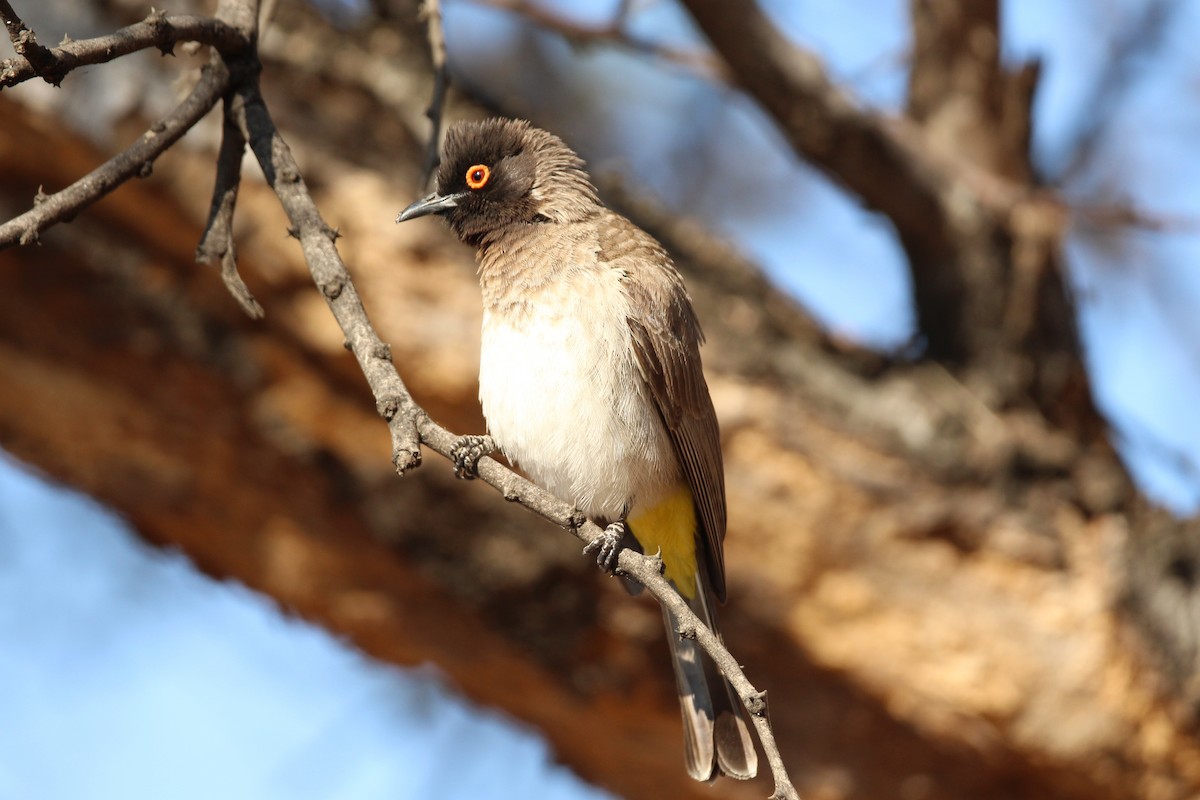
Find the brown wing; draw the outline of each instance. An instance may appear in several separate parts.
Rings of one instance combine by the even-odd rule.
[[[650,390],[692,493],[704,535],[705,557],[713,593],[722,603],[726,596],[722,545],[726,527],[726,511],[723,466],[717,418],[703,373],[699,350],[704,337],[679,273],[659,243],[625,219],[613,213],[601,226],[599,258],[625,274],[622,283],[630,300],[629,324],[639,369]]]

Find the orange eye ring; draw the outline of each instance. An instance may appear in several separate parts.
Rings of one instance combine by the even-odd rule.
[[[478,190],[483,188],[489,181],[491,172],[489,167],[484,164],[477,164],[470,167],[466,173],[465,180],[468,187],[472,190]]]

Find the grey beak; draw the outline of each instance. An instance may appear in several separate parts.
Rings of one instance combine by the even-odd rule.
[[[456,207],[460,199],[465,196],[465,193],[446,195],[440,195],[435,192],[413,203],[401,212],[395,220],[399,223],[427,215],[439,215],[444,214]]]

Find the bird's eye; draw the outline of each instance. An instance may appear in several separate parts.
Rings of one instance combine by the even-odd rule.
[[[468,169],[466,175],[466,184],[472,190],[478,190],[484,187],[489,181],[491,172],[489,166],[482,164],[477,164]]]

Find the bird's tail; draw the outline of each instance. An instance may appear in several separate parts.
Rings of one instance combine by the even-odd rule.
[[[695,640],[679,637],[679,620],[664,607],[663,611],[680,700],[685,741],[685,758],[687,771],[695,780],[708,781],[721,774],[737,779],[751,779],[757,774],[757,754],[749,730],[749,720],[733,688]],[[687,601],[690,607],[719,637],[713,595],[709,588],[706,571],[702,568],[697,571],[696,595]]]

